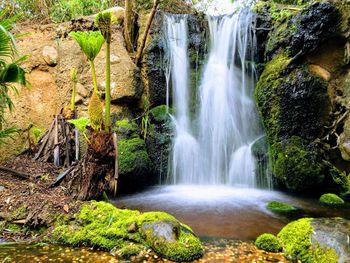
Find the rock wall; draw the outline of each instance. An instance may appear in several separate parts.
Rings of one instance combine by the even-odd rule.
[[[7,125],[25,129],[31,124],[43,130],[47,129],[55,115],[70,101],[72,85],[70,78],[70,71],[74,66],[78,71],[78,81],[76,103],[78,108],[79,116],[85,116],[87,112],[87,104],[92,91],[92,84],[90,68],[85,56],[76,42],[67,35],[70,31],[94,29],[92,17],[61,24],[40,25],[22,24],[17,26],[16,31],[29,34],[19,39],[17,45],[20,54],[30,55],[23,65],[27,73],[27,77],[31,87],[29,89],[21,88],[19,96],[14,96],[15,112],[6,114]],[[124,46],[124,41],[121,28],[117,25],[113,30],[111,52],[111,79],[112,101],[112,112],[118,115],[118,118],[127,117],[132,118],[143,92],[143,84],[141,80],[139,71],[132,61]],[[24,132],[19,140],[11,141],[0,149],[1,160],[21,151],[27,146],[27,136]],[[105,48],[104,46],[95,61],[99,89],[103,92],[105,84]]]
[[[258,82],[255,93],[257,103],[268,138],[269,152],[275,184],[293,191],[310,193],[321,191],[326,188],[336,188],[335,183],[341,184],[347,181],[338,169],[349,172],[350,164],[343,150],[348,146],[346,125],[349,113],[348,106],[348,78],[350,70],[348,46],[350,42],[349,33],[349,15],[350,5],[341,1],[329,1],[310,3],[297,6],[276,5],[275,1],[261,1],[255,6],[258,16],[257,35],[260,42],[258,59],[264,64],[263,70]]]

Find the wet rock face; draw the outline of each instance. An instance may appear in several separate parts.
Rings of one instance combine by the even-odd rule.
[[[144,62],[147,69],[147,78],[149,82],[150,103],[154,106],[166,104],[166,61],[166,43],[163,36],[164,26],[164,13],[158,12],[154,19],[151,31],[152,40],[151,41],[146,49]],[[206,45],[206,34],[208,26],[203,17],[197,16],[192,14],[188,14],[188,27],[189,33],[188,37],[189,47],[188,52],[189,54],[190,66],[194,71],[200,65],[201,65],[205,55],[207,46]]]
[[[324,127],[325,121],[329,113],[329,100],[327,92],[327,86],[320,78],[316,77],[302,67],[297,69],[288,76],[278,89],[278,96],[280,100],[280,119],[279,117],[280,133],[281,138],[295,135],[311,141],[321,135]]]
[[[292,19],[291,24],[296,26],[290,40],[290,50],[292,57],[299,53],[305,54],[305,53],[314,51],[321,43],[330,38],[336,35],[337,31],[337,27],[339,23],[340,15],[338,11],[335,6],[330,3],[324,2],[326,3],[316,3],[312,5],[303,12],[298,16]]]
[[[166,179],[168,170],[169,158],[171,150],[172,143],[172,139],[174,135],[173,126],[171,118],[169,114],[167,113],[168,109],[166,105],[161,105],[154,108],[150,110],[150,130],[148,134],[146,139],[147,151],[149,155],[152,165],[152,172],[155,178],[162,182]]]
[[[350,221],[342,218],[320,218],[311,220],[311,225],[314,231],[311,238],[311,242],[314,244],[318,243],[323,247],[328,247],[334,249],[339,257],[338,262],[347,262],[350,258],[349,235],[350,237]]]

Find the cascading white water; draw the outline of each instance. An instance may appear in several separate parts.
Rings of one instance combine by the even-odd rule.
[[[169,15],[171,14],[165,16],[166,22],[166,32],[167,48],[169,52],[168,57],[168,74],[167,78],[168,88],[171,81],[173,103],[176,110],[173,120],[175,125],[176,135],[173,145],[173,155],[174,157],[172,162],[173,172],[173,183],[185,182],[177,179],[182,177],[182,175],[187,174],[186,178],[195,178],[198,171],[198,144],[191,131],[192,130],[190,117],[189,104],[189,97],[188,78],[189,74],[188,47],[188,38],[187,15]],[[167,97],[169,98],[169,93]]]
[[[212,17],[208,17],[210,32],[210,51],[199,89],[199,109],[196,118],[190,118],[189,103],[196,98],[190,98],[190,88],[188,82],[189,71],[187,31],[187,17],[182,15],[166,15],[166,37],[168,45],[169,57],[168,65],[171,82],[173,104],[176,112],[173,117],[176,129],[172,157],[172,183],[180,184],[241,185],[251,187],[256,187],[255,160],[251,153],[251,145],[260,136],[260,131],[254,102],[252,98],[255,81],[255,74],[253,62],[255,43],[255,36],[252,29],[253,17],[250,12],[244,10],[235,14]]]

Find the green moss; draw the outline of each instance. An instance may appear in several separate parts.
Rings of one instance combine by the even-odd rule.
[[[344,200],[337,195],[332,193],[326,193],[328,194],[324,194],[320,197],[319,201],[324,204],[330,206],[336,206],[343,205],[345,204]]]
[[[301,191],[312,188],[321,183],[324,179],[324,175],[322,172],[322,162],[316,148],[314,149],[309,146],[311,145],[304,146],[300,137],[293,136],[288,140],[283,141],[285,142],[273,144],[270,148],[271,156],[273,160],[272,164],[273,172],[277,179],[285,184],[288,189],[295,191]]]
[[[6,230],[10,232],[17,233],[21,232],[23,230],[21,226],[17,224],[9,223],[11,224],[7,224],[6,226]]]
[[[257,84],[255,91],[255,98],[258,105],[259,111],[268,134],[268,138],[270,142],[275,141],[277,137],[279,131],[278,129],[279,127],[277,123],[280,114],[279,99],[276,90],[284,80],[283,72],[285,71],[289,64],[291,60],[286,54],[282,53],[266,64],[265,68]]]
[[[12,221],[16,220],[25,219],[27,217],[28,213],[27,206],[25,205],[23,205],[17,208],[12,212],[11,212],[7,218],[8,221]]]
[[[328,248],[322,248],[317,244],[312,244],[311,238],[313,231],[311,224],[312,220],[311,218],[304,218],[290,223],[282,229],[278,235],[278,237],[282,242],[284,249],[285,254],[294,258],[296,258],[302,262],[314,263],[318,263],[322,262],[337,263],[338,257],[334,249]]]
[[[133,138],[131,139],[123,139],[118,141],[119,159],[119,172],[122,174],[145,172],[149,167],[150,161],[146,149],[146,145],[143,139],[137,138]]]
[[[279,241],[277,237],[272,234],[266,233],[261,235],[256,239],[255,244],[258,248],[269,252],[278,252],[282,250],[281,242]]]
[[[268,203],[267,206],[268,209],[275,213],[282,214],[286,214],[293,213],[297,211],[298,211],[298,209],[291,205],[283,202],[276,201],[272,201]]]
[[[120,120],[115,123],[114,129],[118,134],[118,136],[132,138],[139,137],[139,129],[136,123],[136,122],[128,120],[129,119],[122,119],[124,120]]]
[[[162,123],[166,122],[169,118],[169,113],[171,113],[171,109],[166,105],[161,105],[151,109],[149,112],[149,113],[151,117],[152,121],[154,121],[157,123]]]
[[[119,209],[108,203],[92,201],[83,205],[73,221],[57,223],[52,233],[53,241],[76,246],[81,245],[98,247],[107,250],[115,249],[117,255],[122,255],[126,257],[130,257],[145,249],[151,248],[163,256],[172,260],[182,261],[186,261],[199,258],[203,253],[202,247],[198,238],[187,230],[180,231],[178,239],[174,242],[166,242],[145,237],[139,231],[145,223],[151,223],[168,220],[177,224],[181,224],[172,216],[163,212],[150,212],[142,214],[138,211]],[[131,231],[130,225],[136,225]]]

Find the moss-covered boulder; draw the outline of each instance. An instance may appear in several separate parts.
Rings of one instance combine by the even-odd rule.
[[[201,243],[188,226],[182,224],[172,216],[166,213],[160,212],[139,213],[138,211],[119,209],[108,203],[92,201],[82,205],[80,209],[74,217],[57,223],[52,232],[52,241],[75,246],[83,245],[86,246],[91,246],[105,250],[112,250],[115,254],[130,257],[150,248],[163,257],[167,258],[174,261],[190,261],[200,258],[203,254],[203,249]]]
[[[315,189],[315,186],[321,185],[324,180],[324,166],[322,160],[322,153],[320,149],[313,141],[322,134],[329,112],[329,101],[326,84],[321,80],[310,73],[306,67],[291,64],[292,60],[285,53],[281,53],[265,65],[265,69],[259,80],[255,91],[255,95],[258,107],[267,135],[272,171],[275,179],[282,185],[293,191],[304,191],[310,189]]]
[[[279,240],[275,235],[267,233],[265,233],[261,235],[256,239],[255,244],[258,248],[269,252],[278,252],[282,250],[281,242]]]
[[[308,218],[304,218],[290,223],[282,229],[278,235],[278,237],[281,241],[286,255],[291,258],[300,260],[301,262],[318,263],[327,263],[346,262],[346,260],[350,258],[350,249],[347,244],[348,236],[350,233],[350,221],[340,218],[320,218],[316,219]]]
[[[292,214],[300,210],[297,209],[297,208],[287,203],[276,201],[271,201],[267,204],[267,208],[271,211],[278,214]]]
[[[150,160],[146,149],[146,145],[144,140],[138,137],[133,138],[123,139],[118,141],[118,147],[119,173],[118,190],[123,193],[128,192],[132,192],[153,183],[153,179],[150,175]]]
[[[337,195],[332,193],[327,193],[322,195],[319,200],[322,204],[329,206],[340,206],[345,204],[344,200]]]

